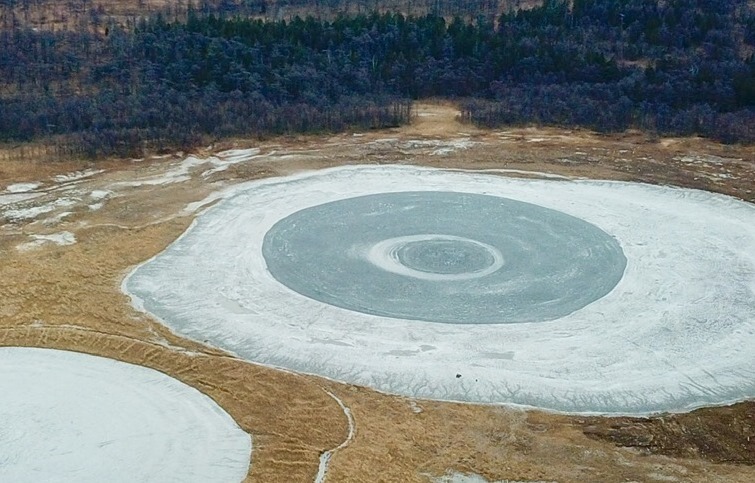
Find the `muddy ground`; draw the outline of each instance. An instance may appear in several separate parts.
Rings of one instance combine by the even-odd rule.
[[[699,139],[657,139],[638,133],[602,137],[588,132],[530,128],[484,131],[456,122],[456,110],[448,104],[421,104],[411,126],[361,133],[252,140],[227,140],[194,154],[203,157],[230,149],[258,148],[256,156],[236,164],[185,163],[183,154],[139,160],[104,160],[97,163],[54,162],[38,159],[0,161],[0,345],[53,347],[102,355],[158,369],[206,393],[226,409],[255,440],[248,481],[312,481],[318,470],[319,455],[344,443],[349,432],[348,419],[335,397],[351,410],[356,428],[355,438],[334,453],[327,475],[328,481],[426,481],[450,472],[473,473],[492,480],[581,482],[592,481],[755,481],[755,402],[650,418],[615,418],[569,416],[506,407],[433,402],[386,395],[371,390],[247,363],[219,350],[174,335],[155,320],[133,309],[119,285],[130,268],[160,252],[187,228],[199,208],[213,202],[210,194],[241,181],[339,165],[396,163],[478,170],[491,169],[506,176],[613,179],[683,186],[724,193],[755,203],[755,147],[726,146]],[[19,187],[16,183],[41,183],[37,188]],[[16,194],[2,191],[15,183]]]

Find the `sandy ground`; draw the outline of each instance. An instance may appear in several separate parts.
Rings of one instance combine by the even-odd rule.
[[[55,347],[101,355],[158,369],[202,391],[221,405],[255,441],[248,481],[313,481],[323,452],[340,446],[349,435],[349,421],[336,396],[353,414],[355,438],[333,453],[326,477],[327,481],[429,481],[450,471],[479,474],[489,479],[568,481],[751,481],[755,480],[755,403],[652,418],[584,418],[499,407],[419,401],[246,363],[220,351],[174,336],[158,322],[132,309],[119,284],[131,267],[159,253],[188,227],[198,207],[213,200],[212,193],[241,181],[339,165],[401,163],[464,169],[503,170],[502,175],[632,180],[707,189],[755,202],[755,147],[723,146],[699,139],[647,139],[644,135],[598,136],[587,132],[546,129],[479,130],[456,123],[454,108],[444,104],[419,104],[415,123],[405,128],[333,136],[280,138],[264,141],[228,140],[195,154],[202,157],[232,149],[256,148],[260,150],[228,153],[210,162],[175,156],[146,160],[104,161],[94,166],[88,164],[2,161],[0,171],[0,345]],[[3,192],[9,185],[34,182],[41,186],[25,192]],[[88,175],[80,171],[94,168],[105,171]]]

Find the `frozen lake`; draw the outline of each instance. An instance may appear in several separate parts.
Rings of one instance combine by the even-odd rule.
[[[161,254],[135,269],[122,284],[138,308],[152,313],[179,334],[216,345],[249,360],[414,397],[487,403],[508,403],[576,413],[642,414],[726,403],[755,397],[755,207],[732,198],[700,191],[618,182],[529,180],[401,166],[353,166],[245,183],[197,218],[189,230]]]
[[[0,482],[69,482],[73,483],[126,482],[239,482],[245,479],[250,463],[251,439],[213,400],[191,387],[158,371],[109,359],[73,352],[38,348],[0,347]]]
[[[266,234],[262,250],[268,269],[278,281],[304,296],[343,308],[380,316],[459,324],[540,322],[565,316],[604,296],[614,288],[623,275],[626,260],[617,241],[595,226],[558,211],[500,197],[458,192],[421,191],[369,195],[322,204],[293,213],[275,224]]]

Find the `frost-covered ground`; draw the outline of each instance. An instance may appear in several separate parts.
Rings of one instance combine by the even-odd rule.
[[[245,478],[250,464],[251,440],[215,402],[198,391],[162,373],[143,367],[74,352],[35,348],[1,347],[0,352],[0,481],[5,482],[177,482],[239,482]]]
[[[189,230],[167,250],[134,271],[123,283],[138,307],[154,313],[180,334],[215,344],[251,360],[416,397],[477,402],[511,403],[571,412],[641,414],[666,410],[677,411],[755,397],[755,240],[755,207],[731,198],[700,191],[619,182],[526,180],[407,167],[339,167],[286,178],[257,181],[241,186],[235,194],[200,216]],[[405,191],[454,191],[503,197],[561,211],[594,225],[617,239],[628,262],[622,279],[610,293],[579,310],[555,320],[536,323],[460,325],[381,317],[343,309],[307,298],[279,283],[268,271],[262,252],[264,237],[275,223],[297,211],[332,201],[376,193]]]

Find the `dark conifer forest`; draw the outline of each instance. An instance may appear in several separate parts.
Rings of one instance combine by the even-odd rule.
[[[507,13],[497,17],[449,18],[433,14],[413,16],[391,13],[268,21],[197,8],[180,17],[160,13],[125,24],[99,19],[97,28],[57,30],[29,29],[4,18],[0,36],[0,142],[54,141],[60,154],[95,157],[104,155],[135,156],[146,150],[189,148],[224,136],[330,132],[401,125],[411,118],[411,100],[432,97],[460,99],[463,119],[481,126],[536,125],[583,127],[609,133],[634,128],[662,135],[700,135],[730,143],[755,141],[755,12],[746,0],[548,0],[540,7]]]

